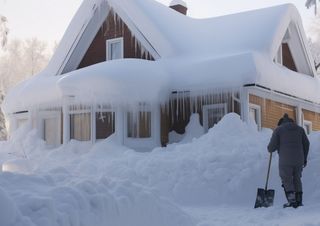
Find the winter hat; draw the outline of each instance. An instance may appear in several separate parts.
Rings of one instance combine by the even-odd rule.
[[[282,118],[279,119],[281,120],[279,120],[277,125],[279,126],[284,123],[289,122],[294,122],[294,120],[289,117],[287,113],[285,113]]]

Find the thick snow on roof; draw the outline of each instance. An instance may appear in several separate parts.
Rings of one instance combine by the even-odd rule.
[[[45,103],[52,106],[56,104],[61,105],[62,96],[57,86],[55,85],[60,78],[57,76],[35,76],[34,78],[24,81],[19,84],[11,90],[7,94],[2,105],[4,112],[10,112],[10,113],[14,112],[23,111],[27,110],[30,106],[37,106]]]
[[[218,55],[233,54],[245,51],[252,50],[263,52],[272,56],[278,47],[273,44],[279,44],[285,33],[289,23],[293,20],[297,22],[301,20],[296,8],[292,4],[288,4],[224,16],[206,19],[196,19],[185,16],[172,10],[168,10],[168,7],[152,0],[138,0],[134,1],[126,0],[108,0],[117,13],[125,20],[135,21],[135,24],[160,54],[163,57],[186,54],[197,55],[202,55],[208,53],[218,56]]]
[[[185,16],[153,0],[85,0],[71,22],[57,50],[47,68],[52,74],[56,74],[59,70],[73,45],[75,40],[81,35],[85,27],[94,13],[100,13],[95,9],[106,1],[120,17],[130,26],[135,26],[135,29],[141,32],[156,50],[162,58],[179,55],[197,55],[210,54],[215,56],[233,54],[249,50],[262,51],[272,57],[279,46],[276,46],[283,37],[290,21],[294,20],[299,26],[302,26],[300,17],[296,9],[293,5],[289,4],[256,10],[218,17],[206,19],[196,19]]]
[[[168,74],[164,72],[163,68],[157,62],[144,60],[132,59],[124,59],[122,60],[115,60],[108,62],[99,63],[70,73],[59,80],[58,85],[61,91],[64,96],[74,96],[80,101],[90,101],[94,100],[98,102],[116,102],[124,103],[140,101],[155,101],[163,99],[167,97],[170,80]]]
[[[265,60],[264,55],[247,53],[217,58],[205,57],[193,59],[189,57],[152,61],[133,59],[124,59],[105,62],[94,65],[59,76],[44,77],[38,76],[22,84],[9,93],[3,104],[5,112],[16,112],[31,106],[37,106],[43,104],[61,103],[62,96],[74,96],[76,102],[119,103],[126,104],[132,102],[147,101],[154,102],[165,101],[172,91],[188,91],[195,94],[202,90],[209,91],[215,88],[238,88],[246,84],[255,84],[318,103],[320,99],[320,79],[294,72],[282,66]]]
[[[74,42],[81,33],[98,6],[105,4],[106,0],[85,0],[71,23],[47,69],[33,79],[20,85],[9,94],[4,102],[5,112],[12,112],[19,111],[27,106],[53,102],[64,96],[74,96],[80,100],[90,98],[97,101],[103,100],[124,101],[140,101],[143,97],[145,101],[160,100],[172,91],[179,90],[187,90],[239,87],[251,83],[259,85],[317,103],[320,103],[320,87],[319,78],[308,76],[294,72],[275,64],[272,60],[290,23],[294,21],[297,26],[301,26],[301,19],[294,5],[288,4],[209,19],[194,19],[183,15],[153,0],[108,0],[107,2],[120,17],[128,24],[137,26],[134,30],[140,31],[157,51],[162,58],[154,62],[142,60],[125,59],[105,62],[59,76],[55,76]],[[302,42],[305,39],[302,32]],[[44,77],[54,77],[47,80]]]

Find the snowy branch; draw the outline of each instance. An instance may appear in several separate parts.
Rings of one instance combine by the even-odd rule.
[[[307,0],[305,4],[305,5],[308,9],[312,7],[313,6],[314,6],[315,14],[316,16],[317,12],[317,0]]]
[[[0,44],[3,49],[7,43],[7,37],[9,32],[9,28],[8,30],[6,23],[7,23],[7,18],[1,15],[0,16]]]

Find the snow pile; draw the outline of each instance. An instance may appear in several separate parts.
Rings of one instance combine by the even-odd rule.
[[[154,225],[161,226],[166,225],[177,226],[192,225],[190,217],[185,214],[177,207],[170,202],[156,196],[148,189],[132,183],[128,181],[112,180],[107,177],[95,178],[83,178],[75,176],[70,177],[68,173],[62,170],[56,172],[49,175],[34,175],[30,176],[7,173],[3,173],[0,177],[0,182],[5,190],[7,190],[11,200],[6,196],[4,202],[1,202],[1,208],[5,208],[5,205],[12,206],[17,205],[22,216],[29,217],[19,225],[13,214],[17,211],[13,207],[9,209],[10,213],[7,217],[0,219],[0,225],[10,225],[5,223],[6,221],[15,225],[32,226],[36,225],[43,226],[95,225],[99,226],[108,225],[120,226],[133,225]]]
[[[264,188],[269,155],[266,148],[272,131],[268,129],[258,132],[254,126],[242,122],[237,114],[229,113],[206,134],[198,138],[193,138],[188,142],[171,144],[165,148],[157,148],[147,153],[140,153],[117,144],[113,136],[91,147],[88,143],[73,141],[67,145],[47,151],[32,133],[25,137],[25,142],[21,142],[21,146],[13,146],[10,141],[0,143],[2,161],[4,166],[16,159],[13,155],[5,155],[13,149],[19,154],[19,148],[23,148],[32,167],[26,168],[24,163],[20,168],[17,160],[14,169],[18,173],[4,172],[0,174],[0,200],[0,210],[9,205],[10,215],[0,219],[0,226],[9,221],[8,225],[37,225],[41,226],[62,225],[137,225],[142,226],[217,225],[227,218],[223,212],[228,211],[233,215],[230,225],[256,225],[261,217],[274,218],[272,225],[282,222],[285,226],[293,215],[281,212],[281,204],[285,201],[277,169],[277,154],[273,157],[269,188],[276,189],[275,206],[265,211],[253,210],[257,188]],[[320,167],[318,163],[320,159],[320,133],[315,133],[310,136],[311,146],[309,162],[303,177],[306,208],[298,209],[303,214],[308,213],[313,220],[315,215],[309,211],[312,207],[318,210],[317,201],[320,197]],[[213,213],[222,215],[218,218],[213,216],[206,218],[204,209],[210,207]],[[247,217],[238,222],[239,213],[256,218]],[[189,124],[191,129],[197,127],[191,124],[197,121],[195,116]],[[307,222],[300,218],[301,222]],[[202,217],[207,219],[198,220]]]
[[[0,221],[1,225],[13,225],[13,223],[17,220],[21,220],[21,215],[19,215],[19,213],[13,201],[4,190],[0,188],[0,204],[1,202],[0,209]]]
[[[183,134],[179,134],[174,131],[174,130],[169,133],[169,143],[187,143],[191,141],[195,138],[198,138],[204,134],[204,129],[201,125],[200,123],[199,114],[195,113],[190,116],[190,120],[187,126],[186,125],[185,133]]]

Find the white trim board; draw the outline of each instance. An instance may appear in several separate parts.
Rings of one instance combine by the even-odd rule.
[[[247,90],[248,94],[251,94],[259,96],[264,98],[283,103],[297,107],[299,106],[303,109],[318,113],[320,113],[320,105],[318,104],[312,103],[296,98],[292,97],[270,90],[265,89],[255,86],[253,87],[243,87],[244,90]]]

